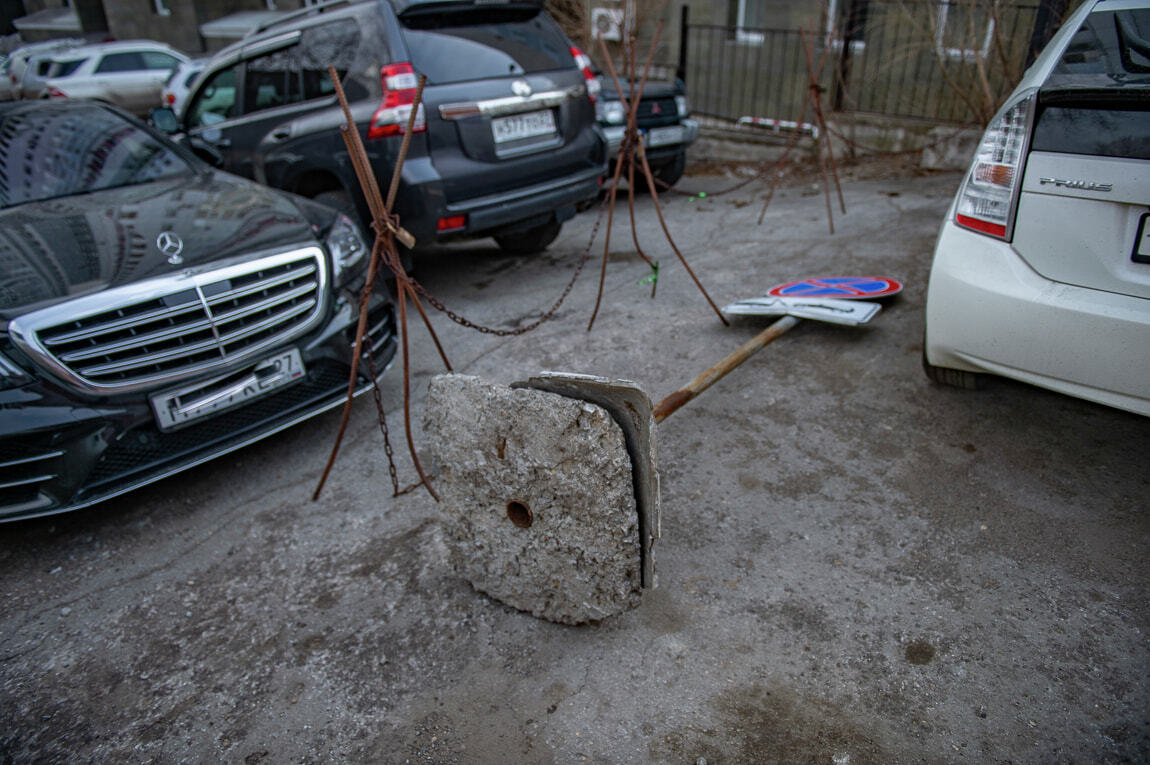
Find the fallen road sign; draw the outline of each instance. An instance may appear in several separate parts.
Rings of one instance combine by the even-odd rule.
[[[812,278],[781,284],[771,288],[766,294],[772,297],[805,298],[868,299],[891,296],[901,291],[903,285],[896,280],[885,277],[861,276],[831,276]]]

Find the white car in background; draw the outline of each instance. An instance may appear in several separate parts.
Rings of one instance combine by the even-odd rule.
[[[6,87],[0,96],[0,100],[17,100],[21,98],[21,90],[25,73],[30,59],[37,54],[49,53],[66,48],[85,44],[83,39],[75,38],[64,38],[42,42],[26,44],[12,51],[9,55],[4,68],[4,73],[6,80]]]
[[[182,115],[185,102],[190,91],[191,86],[206,66],[210,58],[201,58],[182,63],[173,70],[162,87],[160,106],[171,108],[177,116]]]
[[[58,56],[50,79],[46,82],[43,96],[51,98],[78,98],[96,100],[117,106],[136,115],[146,115],[159,103],[161,89],[171,72],[178,66],[189,61],[189,57],[165,44],[144,40],[138,40],[83,46],[71,49]]]
[[[42,96],[47,81],[51,76],[60,76],[53,71],[57,60],[68,56],[68,50],[77,45],[73,43],[45,51],[35,53],[27,59],[23,74],[14,98],[21,98],[27,100],[35,100]]]
[[[1087,0],[1065,23],[987,128],[967,176],[959,190],[938,238],[928,289],[923,360],[927,375],[936,382],[968,388],[979,387],[988,372],[1140,414],[1150,415],[1150,3],[1145,0]]]

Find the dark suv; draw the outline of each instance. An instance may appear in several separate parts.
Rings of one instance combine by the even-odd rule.
[[[683,175],[686,167],[688,147],[698,138],[698,122],[689,118],[690,112],[683,81],[678,79],[672,81],[649,80],[644,86],[637,114],[637,126],[643,136],[646,156],[654,178],[668,187],[675,185]],[[608,142],[612,168],[625,133],[626,116],[623,103],[616,93],[613,79],[605,76],[602,80],[602,91],[596,105],[598,118]],[[622,85],[626,90],[628,83],[623,81]]]
[[[339,129],[345,122],[326,68],[337,68],[376,175],[385,188],[396,162],[420,74],[427,78],[396,205],[403,225],[421,245],[458,236],[493,236],[506,251],[540,251],[556,237],[563,222],[596,197],[606,163],[605,142],[596,124],[593,97],[597,86],[587,58],[566,38],[552,18],[535,2],[382,0],[354,4],[330,3],[303,10],[258,31],[214,56],[189,99],[178,128],[197,151],[219,154],[225,169],[353,212],[365,223],[369,217]]]
[[[367,247],[357,224],[331,208],[220,172],[115,109],[83,101],[0,104],[0,522],[85,507],[239,448],[335,406],[346,397]],[[369,302],[369,334],[360,371],[382,373],[395,355],[394,311],[384,291]],[[358,390],[368,390],[371,380],[362,378]]]

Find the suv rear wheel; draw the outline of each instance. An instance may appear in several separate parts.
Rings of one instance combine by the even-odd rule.
[[[496,243],[506,252],[513,254],[533,254],[543,250],[556,239],[561,229],[561,224],[555,220],[545,224],[518,232],[494,236]]]

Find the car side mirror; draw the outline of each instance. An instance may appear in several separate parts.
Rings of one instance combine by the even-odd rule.
[[[217,168],[222,168],[224,164],[224,156],[218,147],[200,137],[192,135],[187,138],[187,145],[200,159]]]
[[[179,122],[173,110],[168,107],[162,107],[152,110],[151,115],[151,120],[154,127],[162,132],[169,134],[173,134],[179,131]]]

